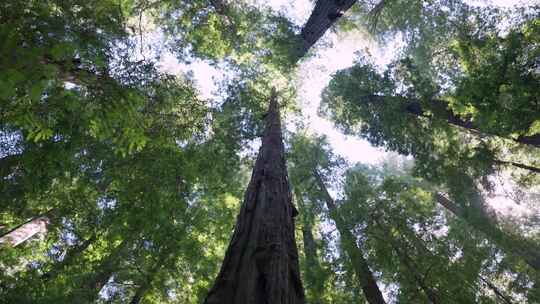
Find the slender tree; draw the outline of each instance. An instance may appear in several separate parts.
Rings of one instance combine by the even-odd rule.
[[[313,234],[313,228],[314,216],[309,205],[307,205],[298,189],[294,190],[297,204],[299,209],[302,235],[304,253],[305,259],[304,276],[304,284],[306,291],[306,298],[311,303],[318,304],[323,303],[324,287],[326,279],[324,276],[324,270],[321,264],[317,249],[317,243]]]
[[[483,205],[476,204],[468,208],[464,208],[457,204],[440,193],[435,193],[435,199],[438,203],[457,217],[463,220],[470,225],[483,233],[492,241],[509,253],[520,257],[531,267],[537,271],[540,271],[540,250],[537,244],[532,243],[517,239],[517,236],[513,236],[509,235],[499,228]]]
[[[505,304],[513,304],[514,302],[510,296],[506,294],[491,282],[487,279],[483,277],[481,277],[481,279],[486,285],[490,289],[495,293],[497,297],[501,299]]]
[[[464,221],[446,219],[446,215],[430,194],[432,191],[426,183],[413,178],[409,175],[396,175],[399,169],[385,169],[386,166],[365,166],[359,165],[347,171],[347,179],[344,190],[346,199],[341,210],[348,220],[356,223],[355,229],[360,229],[365,237],[365,246],[374,252],[373,260],[381,269],[383,277],[396,282],[399,286],[399,298],[405,301],[419,301],[435,303],[463,303],[472,301],[482,303],[492,303],[494,296],[485,291],[483,278],[499,280],[502,272],[514,273],[522,271],[524,264],[515,264],[515,259],[507,259],[502,263],[492,260],[491,254],[500,254],[500,246],[493,241],[486,242],[484,235],[466,227]],[[535,282],[535,272],[528,268],[523,278],[529,286]],[[447,226],[448,232],[437,231],[442,226]],[[512,290],[521,294],[520,287]],[[531,301],[535,295],[530,295]]]
[[[428,106],[423,106],[421,102],[417,99],[400,96],[390,96],[371,94],[358,96],[355,102],[355,106],[362,106],[361,102],[365,104],[363,106],[381,109],[391,103],[398,104],[404,114],[409,114],[419,118],[434,119],[444,121],[451,125],[462,128],[472,133],[482,136],[500,136],[521,144],[528,145],[535,147],[540,147],[540,135],[527,136],[521,135],[516,138],[512,138],[498,133],[491,133],[483,131],[470,119],[465,119],[455,113],[447,107],[445,101],[436,99],[431,99],[425,102]],[[525,166],[524,168],[538,172],[538,168]],[[510,163],[516,166],[520,166],[520,164]]]
[[[424,293],[432,304],[437,304],[442,303],[439,295],[437,291],[426,284],[425,279],[415,264],[413,260],[406,251],[402,249],[398,241],[394,239],[392,235],[385,226],[376,219],[375,218],[378,228],[385,234],[385,240],[387,240],[391,246],[393,250],[398,257],[402,265],[404,265],[409,274]]]
[[[349,257],[353,265],[355,273],[364,293],[366,300],[371,304],[382,304],[386,303],[378,286],[375,278],[361,250],[358,246],[355,238],[344,221],[339,214],[336,206],[317,170],[314,170],[313,173],[316,183],[322,193],[331,217],[334,221],[341,236],[343,246]]]

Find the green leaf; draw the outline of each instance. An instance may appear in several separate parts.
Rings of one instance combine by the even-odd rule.
[[[44,82],[38,82],[31,87],[29,93],[30,100],[31,100],[35,102],[39,101],[43,95],[45,87],[45,86]]]

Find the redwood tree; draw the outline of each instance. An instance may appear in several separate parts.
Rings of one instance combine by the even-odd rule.
[[[357,0],[318,0],[309,18],[303,28],[300,34],[301,42],[299,53],[299,58],[303,57],[307,52],[325,33]]]
[[[280,119],[276,94],[274,90],[270,99],[270,106],[265,118],[266,126],[261,146],[244,199],[236,225],[219,274],[205,301],[206,304],[247,303],[285,303],[289,304],[304,303],[304,294],[299,271],[298,255],[295,238],[294,221],[297,212],[292,203],[285,161]]]

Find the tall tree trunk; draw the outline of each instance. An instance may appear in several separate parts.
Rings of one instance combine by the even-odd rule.
[[[339,215],[333,199],[328,192],[324,183],[317,170],[314,170],[314,174],[315,180],[323,196],[330,214],[330,216],[334,221],[341,236],[342,243],[345,250],[350,259],[357,277],[366,299],[371,304],[382,304],[386,303],[378,286],[374,276],[370,269],[368,264],[363,255],[361,249],[357,245],[356,239],[350,231],[347,224],[345,222]]]
[[[23,243],[39,233],[47,233],[47,227],[50,223],[52,218],[54,217],[54,213],[55,209],[52,209],[39,216],[35,217],[24,223],[17,226],[1,236],[0,239],[0,245],[15,247]]]
[[[219,274],[204,303],[209,304],[236,304],[242,303],[265,304],[289,304],[304,303],[304,293],[300,277],[297,248],[295,239],[294,218],[298,213],[292,203],[287,175],[278,106],[275,89],[270,99],[269,110],[265,117],[266,127],[258,157],[244,199],[232,238],[228,248]]]
[[[463,208],[440,193],[436,193],[435,196],[436,201],[453,214],[465,221],[471,226],[483,233],[493,242],[509,253],[522,258],[528,265],[537,271],[540,271],[540,249],[538,245],[519,240],[499,229],[493,219],[479,206],[472,204],[471,207],[465,209]]]
[[[302,58],[307,52],[324,34],[357,0],[318,0],[309,18],[300,33],[301,44],[298,51],[298,58]]]
[[[302,227],[302,233],[306,266],[304,275],[306,292],[311,303],[315,304],[322,303],[321,299],[324,291],[325,280],[319,275],[323,272],[317,252],[317,245],[314,238],[312,230],[313,229],[312,222],[312,218],[310,218],[310,213],[304,202],[301,194],[296,191],[295,192],[301,217]]]

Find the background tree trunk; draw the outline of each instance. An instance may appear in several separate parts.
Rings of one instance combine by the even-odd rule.
[[[368,264],[364,257],[360,248],[357,244],[356,239],[352,233],[351,233],[343,219],[339,216],[338,211],[333,200],[328,192],[324,183],[317,170],[314,170],[314,174],[316,182],[323,196],[330,214],[330,216],[334,221],[341,236],[342,246],[349,257],[366,299],[371,304],[384,304],[386,303],[378,286],[374,276],[370,269]]]
[[[266,116],[266,127],[258,157],[244,199],[232,238],[228,248],[219,274],[204,303],[209,304],[232,304],[242,303],[265,304],[289,304],[304,303],[304,293],[300,277],[294,226],[294,217],[298,213],[292,203],[285,162],[280,120],[276,94],[274,90],[270,99],[269,111]]]
[[[496,286],[487,279],[483,278],[485,277],[480,277],[481,279],[486,285],[490,289],[494,292],[497,297],[501,299],[504,303],[508,304],[512,304],[514,303],[512,299],[507,295],[506,295]]]
[[[324,34],[357,0],[318,0],[308,20],[302,29],[300,34],[301,42],[298,53],[298,59],[302,58],[307,52]]]
[[[397,102],[402,104],[402,110],[417,117],[421,117],[432,118],[445,121],[449,124],[465,129],[473,133],[485,136],[497,136],[511,140],[517,143],[536,147],[540,149],[540,135],[526,136],[522,135],[517,138],[511,138],[498,134],[487,133],[479,129],[472,121],[462,118],[449,109],[447,107],[444,101],[438,100],[430,100],[428,108],[434,114],[431,116],[427,115],[425,109],[419,101],[398,96],[365,95],[364,95],[360,102],[366,102],[382,106],[384,103],[391,102]]]
[[[539,174],[540,174],[540,168],[535,167],[519,163],[509,161],[495,160],[496,163],[503,166],[506,165],[508,165],[531,171],[532,172]]]
[[[24,223],[17,226],[1,236],[0,239],[0,245],[3,244],[7,246],[15,247],[23,243],[39,233],[43,234],[47,232],[47,226],[50,224],[54,209],[39,216],[35,217]]]
[[[436,201],[456,216],[467,222],[472,227],[485,234],[485,236],[508,253],[520,257],[531,267],[537,271],[540,271],[540,248],[534,244],[529,244],[510,235],[499,229],[493,219],[479,206],[472,206],[466,209],[463,208],[440,193],[436,193],[435,196]]]
[[[304,249],[305,261],[306,264],[304,276],[307,295],[311,297],[310,303],[317,304],[322,303],[321,299],[324,293],[325,278],[320,275],[324,272],[319,261],[319,257],[317,251],[317,245],[312,231],[313,229],[311,214],[303,199],[301,194],[295,191],[298,205],[301,217],[302,227],[302,233]]]
[[[540,136],[520,136],[517,138],[509,138],[503,135],[487,133],[480,130],[472,121],[464,119],[454,113],[454,112],[447,108],[445,102],[440,100],[430,100],[430,110],[432,110],[435,118],[445,120],[450,124],[456,126],[466,129],[474,133],[482,134],[488,136],[497,136],[509,139],[520,144],[529,145],[540,148]],[[406,111],[413,115],[420,117],[425,117],[426,114],[419,101],[409,101],[404,107]]]

